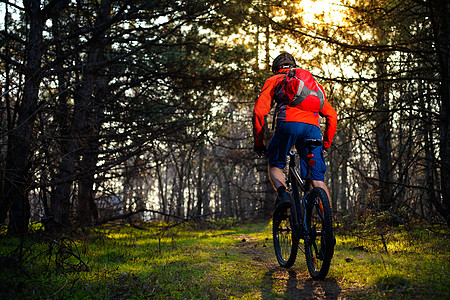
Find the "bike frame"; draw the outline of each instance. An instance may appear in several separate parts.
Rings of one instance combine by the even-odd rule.
[[[307,231],[305,216],[306,200],[306,194],[310,191],[311,187],[311,168],[308,164],[307,171],[307,175],[303,181],[296,167],[295,160],[295,156],[297,153],[297,151],[291,150],[289,153],[290,159],[289,164],[288,179],[291,183],[293,200],[295,202],[293,206],[294,210],[294,224],[299,230],[296,231],[300,233],[300,238],[304,238],[304,235]],[[300,189],[305,193],[303,197],[300,197]]]

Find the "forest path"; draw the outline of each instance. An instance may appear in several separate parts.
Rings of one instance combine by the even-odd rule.
[[[293,267],[288,269],[280,267],[277,261],[274,253],[272,240],[268,238],[261,240],[250,235],[236,235],[240,242],[236,245],[236,251],[241,255],[247,256],[253,267],[265,271],[261,293],[262,299],[273,299],[270,295],[274,293],[281,294],[283,299],[352,299],[352,294],[356,295],[362,288],[357,286],[347,286],[343,289],[343,283],[339,283],[336,279],[328,276],[324,281],[316,281],[311,278],[307,269],[304,255],[300,250],[297,256],[296,262]]]

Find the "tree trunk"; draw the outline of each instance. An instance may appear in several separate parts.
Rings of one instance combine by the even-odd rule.
[[[95,62],[91,52],[88,58],[88,64],[86,67],[86,74],[83,78],[83,83],[78,93],[78,97],[75,98],[74,125],[75,131],[79,134],[75,138],[78,142],[82,152],[82,161],[80,164],[81,177],[78,184],[77,214],[78,224],[81,226],[85,226],[90,225],[92,213],[90,208],[90,204],[92,200],[92,188],[93,184],[91,182],[90,167],[92,167],[92,161],[89,152],[91,140],[90,140],[94,124],[90,124],[92,120],[89,115],[92,113],[94,103],[92,95],[94,88],[93,84],[96,77],[93,70],[89,67]],[[78,162],[78,157],[74,159]]]
[[[5,224],[7,215],[10,205],[10,201],[6,196],[6,186],[5,182],[6,170],[2,164],[1,166],[2,171],[0,175],[0,224]],[[12,121],[10,101],[10,68],[9,63],[5,60],[5,91],[2,95],[4,94],[6,114],[7,115],[6,122],[6,131],[9,132],[13,129]],[[5,16],[4,20],[5,28],[4,30],[6,34],[8,31],[9,20],[8,3],[5,3]],[[10,53],[8,45],[5,45],[5,56],[10,58]],[[10,146],[9,139],[7,139],[6,147],[6,152],[9,153]],[[4,128],[3,121],[0,124],[2,130],[1,134],[4,134],[3,126]],[[2,140],[2,144],[4,143]]]
[[[106,25],[110,16],[111,6],[109,0],[102,0],[99,10],[96,25],[99,29],[94,34],[88,48],[86,69],[83,75],[82,85],[78,99],[78,114],[74,117],[78,129],[82,136],[83,149],[81,163],[81,169],[84,174],[79,182],[78,209],[78,220],[80,225],[85,226],[98,218],[96,205],[94,199],[94,178],[96,167],[98,161],[99,139],[99,134],[103,120],[103,105],[107,81],[103,70],[96,66],[102,62],[102,57],[106,44],[105,38],[107,27]]]
[[[338,133],[340,144],[340,148],[342,149],[341,156],[342,161],[341,164],[341,175],[340,182],[338,182],[339,190],[339,194],[338,201],[336,209],[339,205],[342,212],[347,212],[348,206],[349,189],[348,188],[349,183],[348,182],[348,158],[350,157],[351,145],[351,135],[350,130],[344,130],[340,132],[342,133]]]
[[[23,235],[27,232],[30,215],[30,205],[28,197],[28,193],[31,179],[29,172],[31,165],[30,156],[31,158],[30,147],[33,136],[34,122],[36,118],[36,112],[41,75],[42,43],[42,36],[43,20],[40,9],[41,4],[39,0],[24,1],[24,5],[28,15],[30,23],[28,39],[29,38],[26,68],[24,92],[18,113],[18,122],[16,127],[9,135],[10,142],[11,147],[7,154],[5,191],[7,200],[10,204],[8,233],[15,235],[19,234]]]
[[[204,150],[204,146],[202,145],[199,149],[199,163],[197,177],[197,181],[196,186],[197,184],[197,204],[196,213],[197,217],[202,215],[202,210],[204,203],[203,204],[204,200],[203,181],[202,182],[203,174],[203,170]]]
[[[378,81],[377,86],[376,109],[375,114],[376,126],[375,130],[377,151],[379,162],[378,170],[379,176],[379,183],[378,187],[380,206],[382,210],[387,210],[392,208],[393,202],[393,196],[394,192],[392,183],[393,179],[392,153],[391,138],[391,128],[389,98],[389,87],[382,81]],[[382,54],[377,63],[377,76],[382,79],[386,72],[386,62],[384,56]]]
[[[440,149],[441,175],[442,207],[439,212],[446,220],[450,227],[450,119],[450,59],[450,0],[438,0],[436,1],[431,1],[432,5],[432,16],[435,42],[439,61],[440,73],[441,77],[440,88],[441,103],[440,112]]]
[[[76,146],[73,141],[68,143],[73,133],[70,126],[69,109],[67,89],[68,81],[63,70],[62,65],[57,65],[58,83],[60,92],[58,96],[58,100],[59,105],[55,115],[59,127],[61,137],[59,141],[59,145],[62,159],[57,172],[53,181],[57,183],[52,187],[50,216],[46,216],[52,218],[54,222],[49,223],[49,227],[56,226],[56,228],[47,228],[51,230],[57,230],[61,225],[65,227],[71,227],[70,208],[70,200],[73,178],[75,170],[75,164],[73,154]],[[52,30],[54,38],[59,38],[59,23],[57,18],[53,18],[53,23]],[[56,57],[62,59],[63,54],[61,46],[58,42],[56,45]]]
[[[182,218],[184,218],[185,205],[184,192],[185,184],[184,177],[184,173],[185,167],[184,169],[185,158],[184,160],[185,153],[183,153],[183,158],[177,163],[175,157],[174,159],[177,175],[178,187],[176,199],[176,216]],[[174,183],[176,182],[175,180]]]
[[[271,61],[270,60],[270,25],[267,25],[265,33],[265,59],[266,69],[269,70],[270,70]]]
[[[154,155],[156,163],[156,167],[155,170],[157,178],[159,196],[160,200],[160,210],[164,216],[165,215],[167,214],[167,198],[167,183],[166,181],[168,177],[168,173],[163,177],[161,173],[161,163],[160,165],[159,160],[156,155],[155,153]]]

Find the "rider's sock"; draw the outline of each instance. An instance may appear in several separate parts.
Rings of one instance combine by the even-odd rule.
[[[278,187],[277,190],[278,194],[280,195],[285,192],[286,192],[286,187],[282,185],[283,186]]]

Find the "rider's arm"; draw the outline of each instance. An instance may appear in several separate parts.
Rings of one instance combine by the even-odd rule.
[[[337,128],[337,114],[336,112],[328,101],[329,100],[325,100],[324,106],[320,112],[321,116],[325,117],[326,119],[326,127],[324,133],[323,142],[323,146],[326,150],[327,149],[331,146],[332,141]]]
[[[274,87],[276,82],[272,76],[265,83],[255,104],[253,112],[253,124],[254,138],[255,146],[262,146],[264,143],[264,118],[270,111],[272,103],[272,99],[274,94]]]

